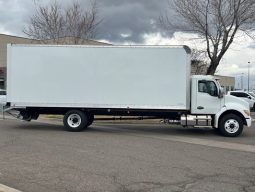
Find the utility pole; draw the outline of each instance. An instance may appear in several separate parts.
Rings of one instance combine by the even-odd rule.
[[[249,89],[250,77],[250,62],[248,62],[248,91],[249,93]]]
[[[243,77],[244,73],[242,73],[241,76],[241,89],[244,90],[243,83]]]

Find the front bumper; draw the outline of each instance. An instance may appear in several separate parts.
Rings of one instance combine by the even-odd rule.
[[[251,127],[252,123],[252,118],[250,117],[245,119],[247,120],[246,121],[247,127]]]

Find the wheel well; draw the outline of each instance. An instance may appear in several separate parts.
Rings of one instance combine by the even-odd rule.
[[[242,120],[245,126],[246,125],[247,125],[246,119],[244,118],[243,114],[237,111],[233,110],[227,110],[229,111],[224,111],[226,112],[222,113],[219,119],[219,123],[223,116],[224,116],[228,114],[234,114],[240,117]]]

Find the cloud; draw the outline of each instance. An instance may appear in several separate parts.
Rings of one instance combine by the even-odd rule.
[[[161,0],[160,2],[153,0],[139,0],[141,1],[133,0],[125,0],[119,1],[113,0],[99,1],[99,6],[101,10],[101,14],[103,19],[103,23],[100,27],[99,34],[99,38],[106,39],[116,43],[125,42],[143,43],[145,34],[156,33],[163,32],[164,29],[158,24],[158,19],[160,15],[162,10],[167,6],[167,0]]]
[[[251,42],[253,43],[250,43],[248,47],[252,49],[255,49],[255,42]]]
[[[103,21],[99,27],[98,34],[98,39],[104,39],[108,41],[119,43],[126,42],[126,41],[138,43],[143,43],[144,34],[157,33],[166,33],[162,27],[158,24],[158,19],[160,15],[165,9],[167,5],[168,0],[161,0],[160,2],[153,0],[97,0],[99,10],[99,14]],[[22,30],[29,21],[29,17],[34,13],[34,5],[33,0],[0,0],[0,11],[1,15],[0,20],[0,32],[5,32],[7,31],[13,34],[24,36]],[[91,0],[84,0],[80,1],[83,7],[89,9],[91,4]],[[59,0],[59,2],[65,7],[72,2],[69,0]],[[52,1],[49,0],[36,0],[40,4],[46,4]]]
[[[16,0],[7,0],[9,1],[4,0],[0,0],[0,11],[1,15],[0,20],[0,32],[3,33],[11,34],[16,35],[23,35],[22,30],[27,19],[31,12],[32,8],[33,5],[31,0],[26,0],[22,1]]]

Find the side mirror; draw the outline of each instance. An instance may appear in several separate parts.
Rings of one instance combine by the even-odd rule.
[[[250,96],[246,97],[249,99],[252,99],[252,97]]]
[[[219,88],[219,92],[218,96],[219,98],[223,98],[224,94],[224,89],[221,87]]]

